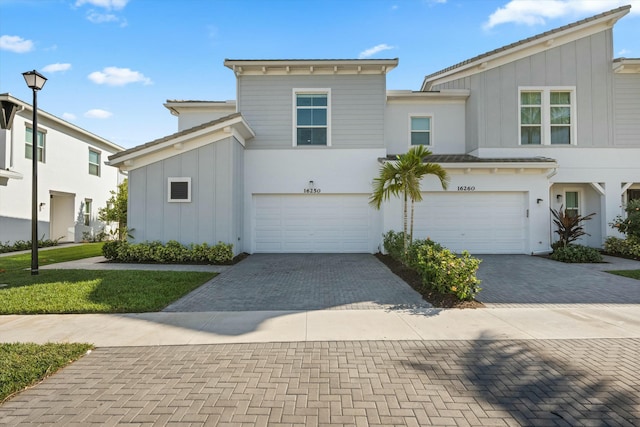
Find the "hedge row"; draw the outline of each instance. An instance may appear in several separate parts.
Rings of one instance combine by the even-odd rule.
[[[102,250],[105,257],[110,261],[128,263],[186,263],[209,264],[229,264],[233,259],[233,245],[220,242],[214,246],[210,246],[206,243],[200,244],[192,244],[188,246],[183,245],[173,239],[164,244],[158,241],[138,243],[131,244],[125,241],[110,241],[105,243]]]

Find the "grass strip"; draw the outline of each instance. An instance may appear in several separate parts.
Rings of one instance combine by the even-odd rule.
[[[81,245],[42,250],[38,250],[38,259],[39,265],[46,265],[55,263],[64,262],[93,257],[102,255],[102,247],[104,243],[89,243]],[[31,268],[31,253],[26,253],[0,257],[0,272],[7,272]]]
[[[152,271],[112,270],[41,270],[38,276],[31,276],[29,271],[19,271],[0,273],[0,314],[47,314],[78,313],[135,313],[159,311],[171,303],[215,277],[216,273],[204,272]]]
[[[93,348],[92,344],[76,343],[49,343],[41,345],[32,343],[0,343],[0,404],[16,393],[43,380],[63,367],[76,360]]]
[[[640,270],[621,270],[617,271],[606,271],[609,273],[630,278],[637,279],[635,280],[640,280]]]

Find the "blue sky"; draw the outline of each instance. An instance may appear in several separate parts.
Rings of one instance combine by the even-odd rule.
[[[162,104],[168,99],[235,100],[235,76],[223,64],[224,59],[306,59],[399,58],[399,66],[388,74],[388,89],[419,89],[425,75],[485,52],[522,39],[625,4],[632,4],[632,11],[614,27],[614,52],[616,57],[640,57],[640,0],[254,0],[0,0],[0,91],[31,103],[32,94],[23,81],[22,72],[37,69],[49,79],[37,98],[40,108],[124,147],[128,148],[171,134],[177,130],[177,121]]]

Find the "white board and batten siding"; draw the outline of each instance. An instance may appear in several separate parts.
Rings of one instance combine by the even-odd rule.
[[[377,253],[380,236],[379,225],[380,213],[368,205],[368,194],[315,194],[311,195],[299,194],[258,194],[253,196],[254,213],[253,230],[254,252],[284,253]]]
[[[508,253],[519,254],[527,252],[527,197],[525,192],[483,192],[461,193],[441,192],[439,193],[424,193],[422,202],[416,204],[414,218],[414,238],[423,239],[427,237],[457,253],[466,250],[473,254],[493,254]]]

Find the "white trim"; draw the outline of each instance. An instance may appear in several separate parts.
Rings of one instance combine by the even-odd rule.
[[[168,177],[167,194],[167,201],[171,203],[187,203],[191,202],[192,187],[191,182],[191,177]],[[171,184],[174,182],[185,182],[188,184],[187,191],[187,199],[171,199]]]
[[[408,141],[409,149],[418,145],[412,145],[411,140],[413,130],[411,124],[413,118],[430,118],[429,129],[429,144],[423,146],[430,148],[434,146],[434,113],[415,113],[417,114],[410,113],[408,119]]]
[[[517,95],[517,114],[518,118],[517,135],[518,146],[523,147],[536,147],[540,146],[551,147],[558,147],[577,146],[578,137],[577,132],[577,119],[576,86],[518,86]],[[521,129],[522,125],[521,120],[521,92],[541,92],[541,144],[522,144],[521,137]],[[551,106],[550,101],[550,96],[551,92],[570,92],[570,115],[570,144],[551,144],[551,133],[550,110]]]
[[[332,122],[331,118],[332,114],[331,103],[331,88],[292,88],[292,147],[310,147],[314,148],[323,147],[331,147],[331,136]],[[297,122],[297,94],[327,94],[327,142],[326,146],[318,145],[297,145],[297,131],[298,127]]]

